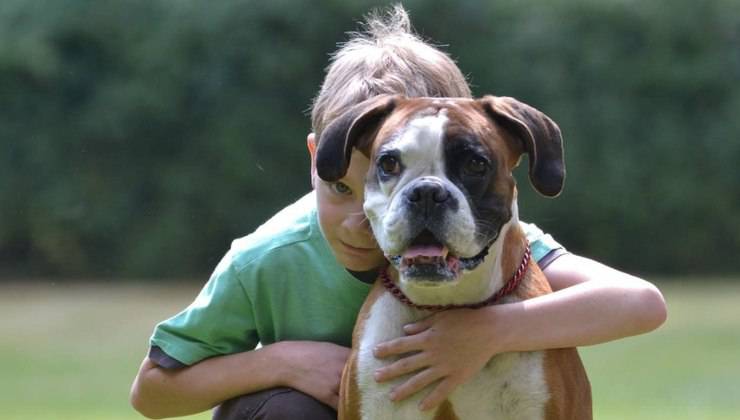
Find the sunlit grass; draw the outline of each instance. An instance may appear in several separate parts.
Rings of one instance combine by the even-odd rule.
[[[24,285],[0,285],[0,418],[10,420],[43,419],[98,420],[132,420],[141,418],[128,404],[129,386],[147,349],[147,339],[155,323],[185,307],[194,296],[199,286],[192,283],[147,286],[140,284],[73,285],[37,283]],[[612,343],[581,349],[593,386],[595,419],[662,420],[727,420],[740,418],[740,283],[697,280],[693,282],[664,282],[662,289],[669,303],[669,321],[657,332]],[[209,412],[187,419],[210,419]]]
[[[662,289],[669,306],[669,319],[663,327],[653,333],[593,347],[581,349],[594,389],[595,419],[657,420],[662,419],[720,420],[740,419],[740,285],[735,282],[710,282],[697,278],[693,281],[665,283]]]
[[[117,420],[142,418],[129,406],[128,395],[131,382],[146,352],[148,336],[156,322],[176,312],[190,302],[198,288],[195,283],[173,284],[168,286],[120,285],[69,285],[44,283],[27,286],[0,286],[0,335],[0,419],[24,419]],[[210,419],[210,414],[204,413],[191,419]]]

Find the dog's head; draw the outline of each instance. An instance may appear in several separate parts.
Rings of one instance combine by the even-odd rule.
[[[364,209],[380,247],[401,274],[402,281],[428,285],[456,282],[462,272],[474,270],[485,258],[492,244],[500,237],[506,225],[517,220],[515,182],[512,172],[525,152],[529,157],[529,177],[534,188],[542,194],[551,197],[560,194],[565,176],[561,135],[557,125],[541,112],[512,98],[488,96],[478,99],[405,98],[400,96],[379,96],[355,106],[327,127],[320,139],[316,159],[317,174],[326,181],[335,181],[345,176],[353,147],[370,157],[371,167],[366,179]]]

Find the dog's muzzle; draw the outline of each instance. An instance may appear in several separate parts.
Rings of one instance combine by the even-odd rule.
[[[469,258],[462,258],[456,255],[449,242],[449,227],[455,223],[454,217],[459,207],[458,201],[441,179],[431,177],[423,177],[413,182],[402,193],[404,210],[407,217],[409,242],[402,254],[387,256],[397,270],[403,273],[406,279],[433,283],[455,281],[462,270],[472,270],[482,261],[487,252],[487,247],[479,254]]]

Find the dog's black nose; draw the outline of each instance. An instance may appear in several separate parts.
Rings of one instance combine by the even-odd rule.
[[[429,179],[421,179],[405,192],[405,198],[409,206],[416,208],[416,211],[428,218],[442,215],[442,209],[448,207],[452,201],[450,193],[444,185],[437,180]]]
[[[428,202],[429,204],[438,203],[443,203],[449,199],[450,195],[446,188],[439,182],[432,180],[421,180],[416,185],[406,192],[406,197],[409,202],[422,204]]]

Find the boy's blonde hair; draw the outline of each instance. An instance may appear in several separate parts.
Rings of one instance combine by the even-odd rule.
[[[425,42],[412,31],[408,14],[401,5],[396,5],[384,15],[377,12],[368,15],[362,32],[351,33],[349,41],[343,44],[333,55],[320,91],[314,100],[311,114],[313,131],[318,138],[325,127],[348,108],[369,98],[381,94],[401,94],[411,97],[471,97],[470,89],[464,76],[455,63],[447,54]]]

